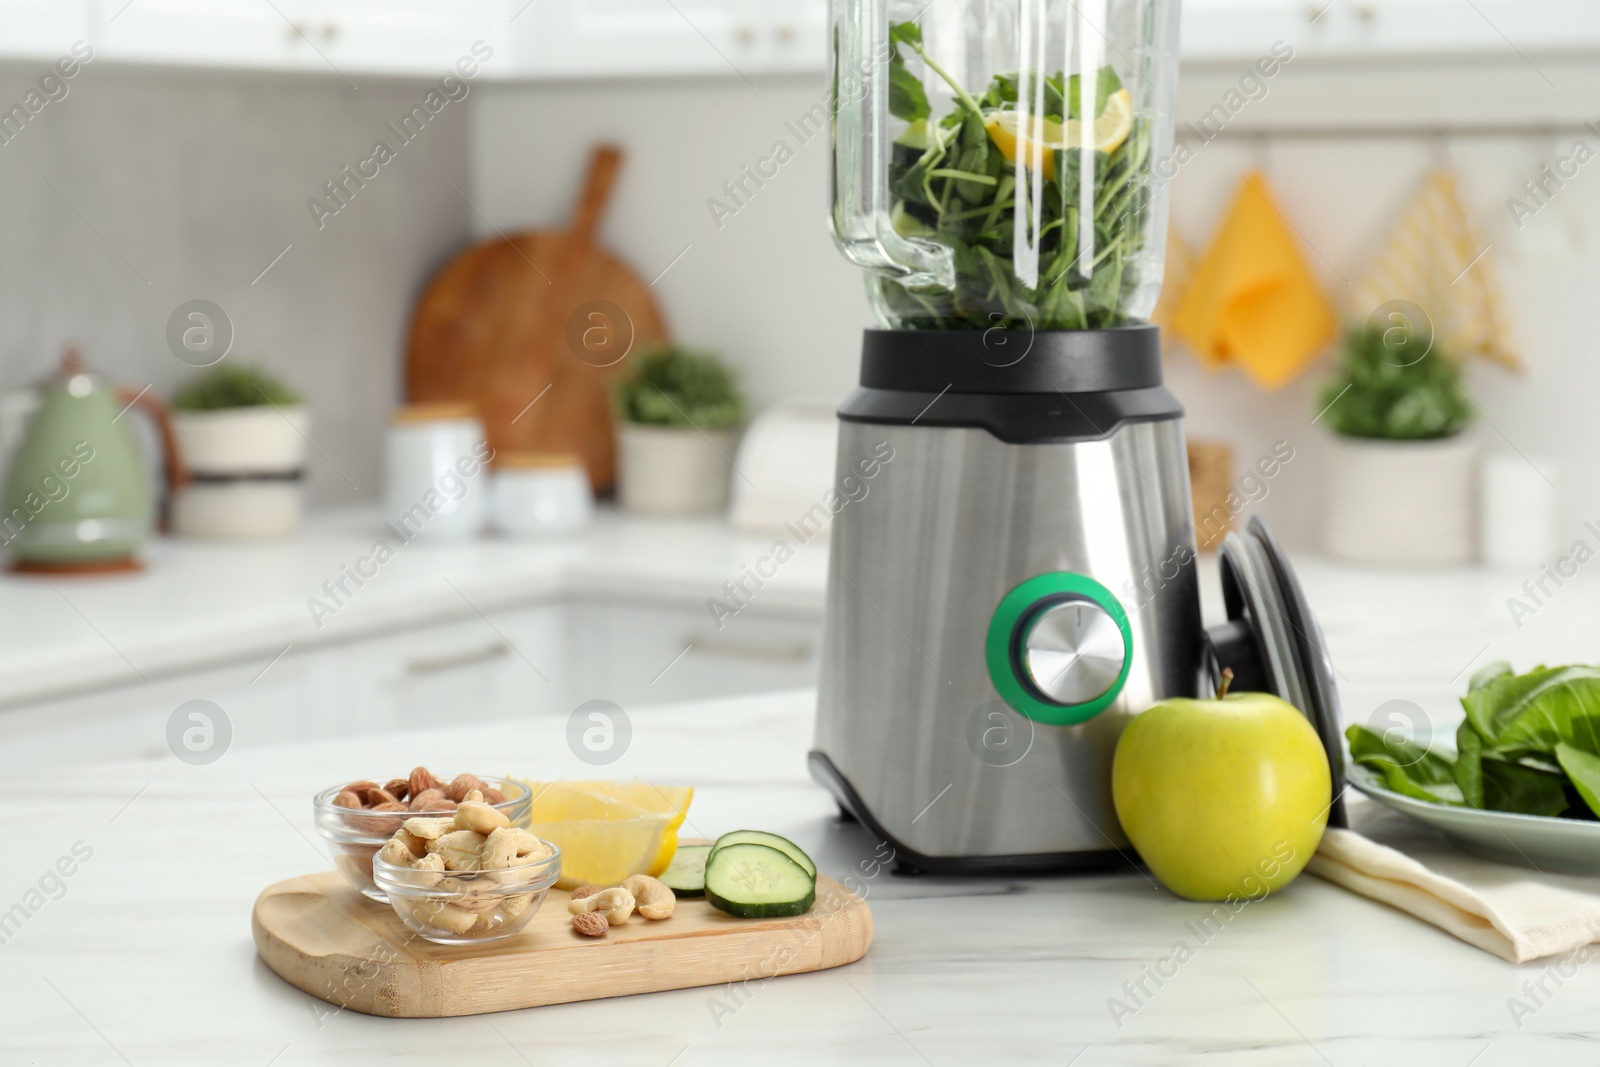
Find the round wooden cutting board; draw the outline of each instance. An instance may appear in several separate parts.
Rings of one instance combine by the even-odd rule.
[[[628,354],[665,337],[665,325],[648,285],[594,241],[622,157],[617,149],[604,145],[595,150],[573,220],[566,230],[516,231],[473,245],[457,254],[435,274],[416,305],[408,337],[407,390],[411,402],[468,401],[477,406],[495,452],[556,452],[580,455],[597,492],[611,488],[616,474],[610,393]]]

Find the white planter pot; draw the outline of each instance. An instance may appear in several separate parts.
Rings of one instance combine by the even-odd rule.
[[[301,470],[305,463],[309,430],[309,412],[303,407],[280,409],[263,405],[253,407],[200,412],[176,411],[172,412],[172,425],[184,465],[191,473],[212,474],[270,473]]]
[[[302,478],[308,446],[309,412],[303,407],[280,409],[263,406],[200,412],[175,411],[171,419],[181,462],[195,480],[174,496],[171,517],[174,532],[182,536],[242,539],[270,538],[290,535],[299,527],[303,506]]]
[[[626,511],[658,515],[685,515],[719,511],[727,506],[732,469],[730,465],[739,438],[737,428],[702,432],[690,427],[623,424],[618,427],[619,447],[619,501]]]
[[[1400,442],[1336,437],[1331,451],[1327,485],[1326,547],[1333,554],[1351,561],[1390,564],[1453,564],[1468,562],[1474,556],[1477,485],[1477,446],[1457,436],[1438,440]]]

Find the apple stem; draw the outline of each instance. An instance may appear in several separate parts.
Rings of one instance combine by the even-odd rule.
[[[1230,667],[1222,669],[1220,683],[1217,688],[1216,699],[1220,700],[1225,698],[1232,683],[1234,678],[1234,673]]]

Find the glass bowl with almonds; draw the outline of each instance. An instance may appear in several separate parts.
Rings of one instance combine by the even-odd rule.
[[[477,944],[509,938],[522,930],[540,908],[548,891],[560,876],[561,854],[558,847],[511,823],[499,809],[478,800],[479,792],[469,792],[452,816],[408,818],[371,861],[374,880],[403,924],[412,932],[431,942],[449,945]]]
[[[405,778],[386,779],[384,783],[365,779],[328,787],[313,797],[315,827],[326,842],[335,867],[353,887],[374,901],[386,902],[386,895],[374,882],[372,859],[407,819],[419,816],[451,818],[464,798],[477,790],[483,802],[504,814],[511,823],[525,823],[532,795],[526,785],[513,780],[464,774],[445,781],[419,765]]]

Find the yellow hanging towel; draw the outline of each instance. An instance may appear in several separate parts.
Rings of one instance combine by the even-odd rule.
[[[1432,320],[1433,333],[1442,351],[1456,358],[1479,356],[1518,372],[1522,367],[1511,340],[1502,294],[1497,280],[1488,243],[1464,204],[1456,177],[1444,168],[1431,173],[1402,212],[1398,224],[1390,228],[1381,253],[1351,291],[1349,311],[1353,321],[1362,321],[1388,301],[1407,300],[1421,307]]]
[[[1174,318],[1174,331],[1208,366],[1237,363],[1255,383],[1266,389],[1277,389],[1294,378],[1339,334],[1336,312],[1303,256],[1295,233],[1271,198],[1262,174],[1254,171],[1246,177],[1214,241],[1199,264]]]

